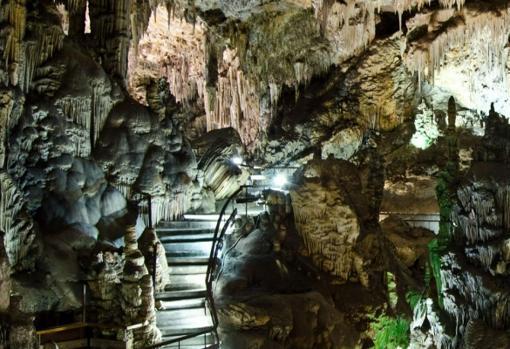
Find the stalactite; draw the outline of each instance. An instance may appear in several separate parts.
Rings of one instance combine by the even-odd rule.
[[[90,104],[91,113],[90,117],[93,120],[94,128],[92,131],[93,139],[90,141],[95,143],[99,138],[100,133],[102,130],[108,116],[113,107],[114,104],[109,95],[110,89],[104,85],[100,84],[92,87],[92,94]],[[90,121],[88,127],[87,129],[90,129]]]
[[[206,107],[207,130],[219,128],[228,127],[232,127],[239,131],[244,143],[248,146],[252,145],[256,140],[261,125],[259,124],[260,106],[257,89],[253,83],[248,79],[240,69],[240,63],[236,52],[231,50],[225,50],[223,57],[224,71],[219,73],[219,78],[215,90],[206,89],[204,98]]]
[[[26,15],[27,17],[25,0],[8,0],[5,11],[6,11],[7,36],[5,40],[5,46],[3,52],[5,64],[9,72],[10,82],[11,84],[16,86],[18,83],[18,70],[23,58],[22,42],[25,35],[26,27]]]
[[[86,5],[86,0],[60,0],[56,2],[64,3],[67,10],[68,11],[72,14],[74,14],[83,10],[83,9]]]
[[[7,159],[7,146],[6,148],[8,134],[8,130],[15,126],[15,122],[18,120],[14,120],[11,116],[15,101],[14,98],[14,94],[12,90],[0,90],[0,155],[0,168],[5,168],[6,163]]]
[[[91,101],[89,96],[78,97],[76,96],[68,96],[57,100],[56,105],[60,107],[63,113],[66,118],[89,130],[91,126],[91,118],[90,111]]]
[[[271,116],[272,118],[275,114],[276,115],[278,104],[278,102],[280,98],[282,90],[282,86],[278,84],[273,83],[269,83],[270,106],[271,108]]]
[[[27,255],[30,246],[35,236],[32,231],[33,229],[33,222],[28,216],[23,214],[24,201],[22,195],[8,174],[4,172],[0,172],[0,230],[5,233],[5,245],[6,251],[9,257],[10,264],[13,266],[19,263],[21,259]]]
[[[28,41],[24,43],[25,49],[21,75],[19,80],[19,84],[23,91],[28,92],[36,69],[40,65],[53,56],[56,52],[62,48],[64,37],[65,36],[61,27],[33,23],[30,28],[32,32],[36,33],[36,37],[35,41]]]
[[[176,193],[171,197],[165,197],[161,196],[152,198],[152,221],[153,225],[154,225],[161,221],[169,221],[177,219],[189,209],[189,200],[185,193]],[[147,214],[143,215],[145,224],[149,223]],[[142,203],[143,206],[146,207],[147,203]],[[144,211],[148,213],[148,210]]]
[[[500,76],[504,77],[507,53],[504,49],[510,32],[510,9],[504,8],[497,17],[493,13],[481,12],[483,13],[471,12],[465,9],[456,17],[447,23],[446,27],[429,34],[426,38],[410,43],[409,49],[404,58],[409,69],[417,73],[420,85],[423,78],[434,81],[434,73],[439,70],[444,60],[446,53],[453,48],[471,45],[471,52],[480,52],[485,59],[485,69],[498,71]],[[474,79],[479,78],[475,75]]]
[[[131,185],[122,183],[111,182],[111,186],[112,184],[125,198],[130,199],[132,194],[132,192]]]
[[[99,0],[89,3],[92,35],[96,41],[97,47],[99,52],[105,49],[105,55],[104,64],[107,71],[114,74],[122,79],[126,77],[128,66],[127,67],[131,36],[131,8],[132,0]]]

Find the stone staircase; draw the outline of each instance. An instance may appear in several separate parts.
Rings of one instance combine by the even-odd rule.
[[[202,215],[195,217],[191,216],[182,221],[161,222],[156,229],[158,236],[165,249],[169,267],[170,283],[163,292],[156,293],[156,300],[159,304],[159,309],[157,313],[157,325],[162,333],[164,341],[188,335],[193,337],[183,340],[179,343],[170,344],[160,348],[199,349],[208,349],[219,348],[214,335],[213,321],[207,305],[206,275],[213,239],[214,230],[218,219],[218,215]]]
[[[220,215],[216,214],[189,215],[185,214],[183,220],[162,222],[156,227],[156,232],[165,249],[169,268],[169,274],[170,283],[163,292],[156,293],[156,300],[158,304],[157,325],[163,334],[162,342],[185,336],[191,337],[177,343],[166,345],[159,348],[186,349],[218,349],[220,346],[215,337],[213,319],[207,305],[206,275],[213,241],[213,235]],[[238,197],[231,206],[229,212],[235,208],[238,210],[239,214],[256,215],[262,212],[262,208],[256,202],[258,197],[244,191],[244,196]],[[228,219],[229,214],[225,214],[223,220]]]

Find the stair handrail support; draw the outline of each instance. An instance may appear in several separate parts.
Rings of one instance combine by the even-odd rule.
[[[221,209],[215,229],[206,273],[206,287],[207,295],[206,299],[208,304],[209,310],[212,316],[213,324],[213,332],[218,344],[220,343],[218,332],[219,321],[213,296],[212,287],[213,275],[217,258],[222,245],[222,241],[228,227],[234,220],[237,213],[237,208],[234,209],[220,231],[221,224],[226,211],[229,205],[239,194],[246,186],[240,186],[227,200]]]

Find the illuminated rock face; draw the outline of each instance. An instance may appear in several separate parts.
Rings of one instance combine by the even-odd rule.
[[[459,133],[461,170],[470,170],[473,161],[509,163],[508,124],[486,115],[492,101],[496,110],[509,114],[508,65],[509,6],[506,2],[398,0],[285,0],[273,1],[251,0],[64,0],[54,1],[0,0],[0,207],[0,291],[0,313],[6,312],[10,290],[24,296],[12,306],[26,312],[71,311],[81,307],[77,283],[89,275],[99,322],[147,320],[152,324],[134,334],[138,346],[158,340],[154,322],[152,287],[148,273],[155,266],[148,259],[157,253],[156,286],[161,291],[169,281],[165,253],[150,228],[136,241],[144,229],[141,218],[134,230],[133,219],[139,212],[147,222],[147,196],[152,196],[152,221],[177,218],[187,211],[213,212],[217,201],[227,198],[248,180],[248,169],[232,161],[240,154],[248,164],[302,166],[289,198],[271,197],[282,205],[260,220],[251,235],[240,240],[229,275],[219,283],[224,291],[254,289],[261,283],[267,293],[260,302],[234,301],[221,309],[224,323],[238,330],[259,330],[265,334],[254,339],[257,345],[294,348],[371,346],[358,340],[360,333],[369,333],[363,304],[360,316],[331,301],[347,295],[341,292],[332,297],[316,292],[317,285],[307,281],[308,290],[292,288],[301,281],[301,270],[291,263],[303,259],[331,281],[325,288],[369,292],[386,298],[385,272],[395,273],[402,294],[423,282],[412,279],[408,271],[424,260],[426,236],[381,231],[378,221],[385,173],[389,175],[386,198],[397,201],[398,186],[412,184],[410,177],[430,180],[424,192],[410,195],[420,205],[394,204],[398,209],[437,208],[431,194],[434,178],[448,161],[447,136]],[[442,322],[430,293],[415,320],[415,340],[447,347],[476,347],[490,336],[501,346],[507,346],[507,287],[497,283],[507,276],[510,250],[506,232],[508,228],[508,182],[475,178],[456,191],[456,222],[461,232],[460,251],[448,251],[441,259],[446,313],[455,325],[457,337]],[[12,330],[14,338],[32,329],[30,317]],[[254,338],[247,337],[231,346],[244,348]],[[446,115],[456,107],[458,117],[446,122]],[[352,340],[338,333],[347,333],[360,326]],[[485,122],[490,136],[480,139]],[[418,331],[427,318],[432,328]],[[278,286],[282,294],[270,294]]]
[[[368,252],[362,245],[371,238],[362,233],[361,222],[368,222],[369,212],[369,204],[364,196],[361,181],[357,174],[359,170],[350,163],[339,160],[328,160],[324,161],[312,160],[304,169],[300,177],[295,179],[296,187],[290,191],[296,227],[303,241],[305,249],[301,253],[307,255],[319,269],[335,277],[336,282],[341,283],[349,281],[357,281],[366,287],[370,287],[369,272],[371,262],[366,259]],[[377,248],[374,243],[374,255],[370,256],[371,261],[377,258]]]
[[[356,214],[347,202],[345,193],[333,183],[327,183],[323,185],[309,181],[291,194],[296,221],[296,225],[302,237],[308,253],[320,269],[338,277],[343,281],[348,280],[355,268],[355,261],[358,257],[353,250],[354,246],[359,235],[359,224]]]
[[[227,349],[232,349],[254,345],[261,348],[267,347],[280,348],[312,348],[316,347],[349,348],[361,347],[360,333],[349,316],[337,309],[331,297],[324,293],[313,290],[313,286],[319,276],[323,277],[327,273],[321,274],[314,268],[306,267],[291,259],[281,257],[294,253],[292,245],[302,239],[293,227],[290,198],[285,193],[278,191],[269,191],[265,195],[269,208],[268,212],[263,213],[256,218],[257,226],[253,225],[253,220],[239,220],[232,239],[227,240],[226,248],[233,248],[224,259],[222,270],[215,287],[215,297],[219,311],[222,340],[222,345]],[[235,243],[243,234],[247,236]],[[357,283],[355,287],[363,287]]]

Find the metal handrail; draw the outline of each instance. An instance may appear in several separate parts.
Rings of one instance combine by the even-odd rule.
[[[396,216],[405,221],[410,222],[437,223],[441,221],[439,213],[410,213],[400,212],[384,211],[380,211],[379,215],[386,216]],[[435,218],[417,218],[420,217],[425,217],[427,216]]]
[[[254,186],[249,186],[243,185],[228,198],[221,209],[212,240],[212,244],[207,267],[206,276],[206,300],[213,322],[213,328],[199,332],[164,341],[147,346],[143,349],[150,349],[159,348],[166,345],[178,343],[184,340],[197,337],[211,333],[214,335],[216,343],[219,344],[218,328],[219,324],[218,316],[213,297],[212,290],[212,283],[216,265],[216,260],[222,247],[222,241],[230,224],[233,222],[237,214],[237,208],[235,208],[223,225],[223,228],[221,225],[224,216],[229,205],[239,194],[243,190]]]
[[[220,233],[220,228],[223,218],[228,207],[234,198],[248,186],[240,186],[240,188],[233,193],[225,202],[220,212],[213,237],[213,240],[206,273],[206,280],[207,300],[213,320],[213,332],[217,343],[220,343],[218,332],[219,321],[212,291],[213,274],[215,270],[216,259],[222,246],[222,241],[226,230],[237,214],[237,210],[235,208],[223,226]]]
[[[80,339],[86,339],[87,343],[87,347],[90,347],[91,340],[98,337],[92,335],[92,331],[89,329],[106,330],[114,330],[129,331],[133,330],[138,329],[149,324],[148,320],[141,323],[138,323],[126,326],[112,325],[84,322],[78,322],[55,327],[37,331],[35,332],[37,336],[38,340],[38,349],[41,345],[41,337],[65,332],[75,330],[85,330],[85,335]],[[122,343],[119,340],[118,343]]]
[[[96,323],[84,322],[77,322],[64,325],[36,331],[36,335],[45,335],[63,332],[70,330],[78,329],[83,328],[93,328],[105,330],[131,330],[138,329],[144,326],[147,326],[149,322],[145,320],[145,322],[124,326],[116,325],[109,325]]]

